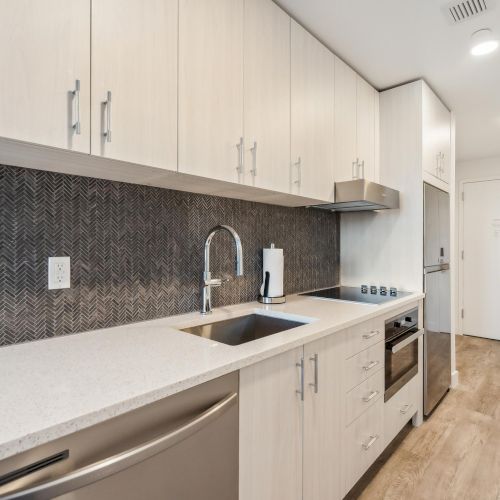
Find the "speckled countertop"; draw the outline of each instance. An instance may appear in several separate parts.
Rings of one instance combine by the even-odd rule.
[[[0,459],[7,457],[157,400],[209,380],[361,322],[410,304],[422,298],[424,294],[417,293],[379,306],[296,296],[289,296],[286,305],[265,306],[256,302],[216,309],[208,318],[195,313],[0,348]],[[243,315],[257,310],[267,314],[305,320],[308,324],[238,346],[230,346],[181,332],[176,328]]]

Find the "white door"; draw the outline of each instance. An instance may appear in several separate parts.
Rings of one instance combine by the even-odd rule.
[[[0,136],[50,146],[90,153],[90,0],[1,0],[0,5],[0,75]],[[75,92],[77,79],[80,86],[79,94]]]
[[[244,109],[245,157],[244,183],[281,192],[289,192],[290,188],[290,17],[271,0],[246,0],[245,5],[244,74]]]
[[[301,386],[299,366],[304,350],[300,347],[242,369],[240,375],[239,408],[240,412],[239,479],[239,500],[302,500],[302,427],[303,405],[299,392]]]
[[[310,198],[327,201],[333,200],[334,194],[334,76],[335,56],[314,37],[294,21],[292,21],[291,36],[291,108],[292,192]]]
[[[341,405],[339,381],[341,377],[340,368],[344,359],[340,359],[342,335],[331,335],[304,346],[305,376],[304,433],[303,500],[327,499],[332,500],[341,498],[340,470],[341,466],[341,423],[342,413],[339,409]]]
[[[243,131],[243,0],[180,0],[179,5],[179,171],[211,178],[242,183]]]
[[[462,305],[464,312],[462,323],[462,329],[464,334],[496,339],[500,340],[500,329],[496,320],[496,313],[498,309],[499,299],[500,267],[500,180],[465,183],[464,188],[463,217],[463,244],[464,258],[462,268],[463,272],[462,285]]]
[[[356,73],[346,64],[335,56],[335,113],[334,152],[335,158],[334,167],[335,181],[339,182],[352,180],[356,175],[357,146],[356,141],[357,77]]]
[[[359,177],[371,181],[375,181],[375,122],[375,109],[376,105],[375,101],[377,92],[374,88],[359,76],[357,76],[356,135],[357,156],[360,162],[359,169]]]
[[[176,170],[177,164],[177,37],[178,17],[177,0],[94,0],[92,7],[92,154],[147,165]],[[107,100],[110,91],[111,101]]]

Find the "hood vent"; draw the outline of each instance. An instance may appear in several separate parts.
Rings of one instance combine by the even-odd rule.
[[[465,0],[461,1],[454,1],[446,5],[443,9],[445,12],[450,23],[453,24],[461,23],[486,12],[491,5],[490,4],[492,0]]]
[[[399,191],[387,187],[373,182],[362,179],[350,181],[335,183],[335,203],[315,205],[314,208],[339,212],[347,212],[368,211],[399,208]]]

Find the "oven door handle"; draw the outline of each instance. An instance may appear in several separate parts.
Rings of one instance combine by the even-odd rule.
[[[392,348],[391,350],[393,354],[397,353],[398,352],[404,348],[423,335],[425,331],[424,329],[420,329],[412,335],[406,338],[400,342],[395,344]]]

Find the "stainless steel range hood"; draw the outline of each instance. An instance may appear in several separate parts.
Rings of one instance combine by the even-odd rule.
[[[335,183],[335,202],[326,204],[314,205],[315,208],[339,212],[369,211],[387,209],[394,209],[399,208],[399,191],[387,187],[379,184],[362,179]]]

